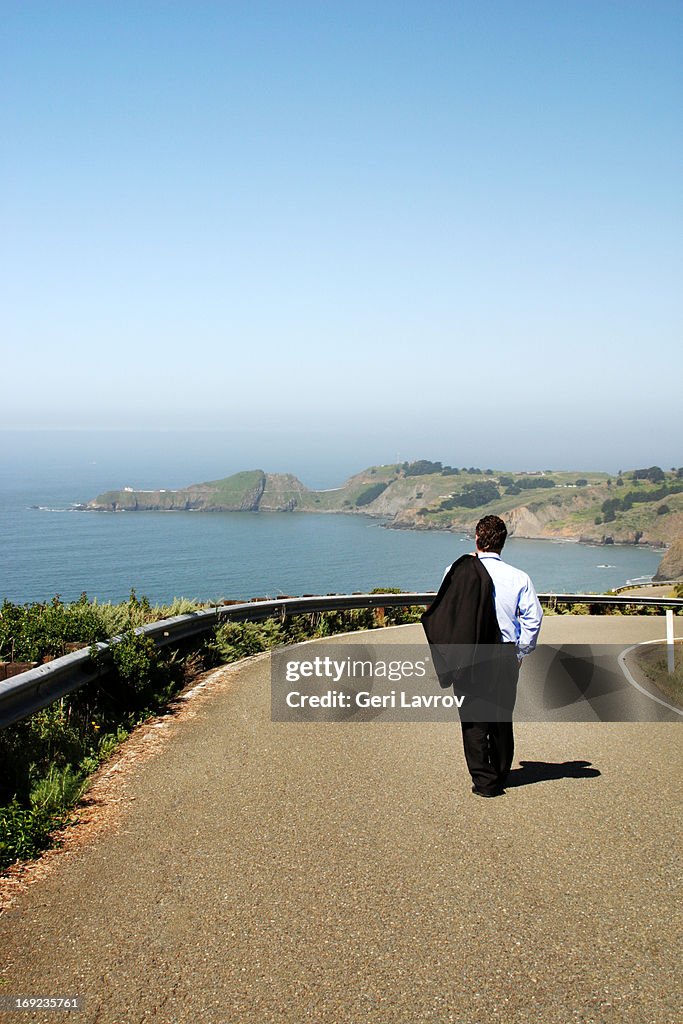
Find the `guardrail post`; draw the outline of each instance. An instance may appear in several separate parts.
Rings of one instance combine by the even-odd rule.
[[[674,628],[673,609],[666,609],[666,633],[667,651],[668,673],[673,674],[675,666]]]

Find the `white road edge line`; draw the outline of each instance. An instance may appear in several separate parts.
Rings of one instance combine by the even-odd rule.
[[[648,691],[635,680],[625,663],[625,658],[629,653],[637,648],[648,644],[665,643],[665,640],[655,639],[635,644],[621,652],[618,658],[618,662],[627,680],[633,687],[652,700],[672,711],[683,718],[683,710],[672,705],[661,699]]]

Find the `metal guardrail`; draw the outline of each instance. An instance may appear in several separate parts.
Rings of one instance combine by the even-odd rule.
[[[290,614],[395,607],[428,606],[436,596],[434,592],[415,593],[386,593],[291,597],[222,605],[152,623],[136,629],[136,633],[149,636],[159,648],[183,641],[208,633],[215,627],[226,622],[257,621],[273,617],[284,617]],[[95,645],[102,656],[93,659],[90,648],[77,651],[15,676],[0,684],[0,729],[17,722],[104,674],[111,666],[106,651],[121,639],[113,636],[108,642]],[[539,594],[540,601],[546,605],[570,604],[610,605],[614,606],[633,605],[652,608],[683,608],[683,599],[640,599],[631,597],[584,594]]]
[[[628,583],[613,590],[613,594],[618,594],[623,591],[654,587],[670,587],[681,586],[683,582],[680,578],[679,580],[650,580],[646,582],[632,583]]]
[[[578,594],[539,594],[539,599],[543,605],[550,605],[554,603],[567,604],[584,604],[608,606],[621,606],[626,605],[666,609],[667,608],[683,608],[683,598],[642,598],[620,594],[610,595]]]

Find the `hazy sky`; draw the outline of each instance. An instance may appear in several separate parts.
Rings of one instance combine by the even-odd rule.
[[[296,469],[318,453],[357,463],[419,457],[506,467],[677,465],[683,462],[680,423],[682,267],[681,130],[683,4],[608,0],[349,2],[16,2],[3,0],[0,11],[0,84],[2,96],[2,428],[230,431],[236,427],[246,449],[234,462],[252,466],[251,435]]]

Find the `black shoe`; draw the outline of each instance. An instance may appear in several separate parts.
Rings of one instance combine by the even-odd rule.
[[[492,791],[488,792],[480,789],[475,786],[472,786],[472,793],[478,796],[486,798],[490,798],[505,795],[505,791],[503,789],[499,789]]]

